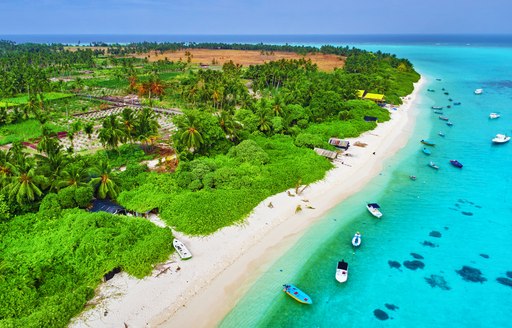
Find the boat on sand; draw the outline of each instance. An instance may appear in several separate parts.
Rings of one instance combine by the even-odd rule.
[[[192,256],[191,252],[190,252],[182,242],[175,238],[173,241],[173,245],[179,255],[181,259],[186,260],[191,258]]]
[[[335,277],[338,282],[343,283],[347,281],[348,277],[348,263],[343,260],[341,261],[339,261],[337,266],[336,273]]]
[[[379,209],[381,207],[376,203],[368,203],[367,206],[368,211],[374,216],[378,218],[381,218],[383,214],[381,213]]]
[[[311,304],[313,303],[310,297],[304,292],[295,286],[291,284],[287,284],[283,285],[283,292],[284,292],[297,301],[304,304]]]

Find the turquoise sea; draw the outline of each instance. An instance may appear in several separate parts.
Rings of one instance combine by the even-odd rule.
[[[427,81],[417,100],[415,109],[418,113],[416,128],[407,146],[386,163],[384,170],[362,191],[338,205],[308,230],[293,247],[270,267],[221,323],[220,327],[445,327],[512,327],[512,285],[505,285],[512,282],[512,143],[492,146],[491,139],[498,133],[512,135],[512,47],[417,45],[355,45],[368,49],[394,53],[410,59]],[[293,283],[311,296],[314,305],[299,304],[281,291],[282,283]],[[340,285],[334,278],[337,261],[343,259],[349,263],[349,281]],[[364,207],[367,201],[380,203],[384,216],[379,220],[373,218]],[[434,106],[445,106],[444,113],[454,125],[450,128],[430,109]],[[430,156],[423,155],[420,140],[426,138],[436,143]],[[349,242],[356,231],[362,232],[362,246],[355,251]],[[449,159],[456,159],[465,165],[461,170],[450,165]],[[438,172],[427,166],[431,159],[440,166]],[[500,119],[489,120],[490,112],[501,113]],[[476,88],[484,88],[483,95],[473,95]],[[416,182],[409,179],[411,174],[418,176]],[[458,107],[452,102],[462,102]],[[441,130],[445,137],[437,135]]]

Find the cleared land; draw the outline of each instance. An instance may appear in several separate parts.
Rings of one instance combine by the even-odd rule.
[[[245,66],[260,64],[267,62],[283,59],[298,59],[303,58],[310,59],[317,64],[320,70],[325,71],[331,71],[337,68],[342,68],[345,62],[345,58],[340,56],[329,54],[312,54],[302,55],[291,52],[283,52],[279,51],[273,52],[264,52],[253,50],[198,49],[185,49],[173,52],[171,51],[156,54],[153,52],[133,56],[141,59],[147,57],[149,61],[163,60],[166,58],[171,61],[179,61],[177,60],[187,61],[186,50],[192,54],[191,61],[192,63],[212,65],[212,61],[216,63],[215,65],[221,65],[227,61],[231,60],[235,63]]]

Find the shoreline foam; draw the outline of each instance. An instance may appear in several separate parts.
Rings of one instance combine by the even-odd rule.
[[[359,191],[382,170],[384,161],[406,145],[414,127],[416,112],[411,108],[425,81],[423,77],[415,86],[413,93],[404,99],[404,104],[392,112],[390,121],[379,124],[376,129],[363,133],[360,137],[350,139],[352,146],[356,140],[368,144],[365,148],[353,146],[348,151],[352,156],[341,156],[343,163],[337,162],[335,168],[327,172],[325,179],[311,185],[299,196],[291,197],[285,192],[267,198],[255,208],[253,212],[242,224],[224,228],[207,237],[192,237],[175,233],[176,237],[185,243],[194,255],[190,261],[179,261],[175,253],[171,261],[159,266],[152,276],[139,280],[122,273],[102,286],[95,300],[100,300],[95,308],[86,311],[71,321],[70,327],[90,327],[121,326],[125,324],[129,327],[210,327],[218,324],[250,287],[254,281],[298,240],[308,228],[329,210],[345,199]],[[294,213],[298,204],[304,209],[300,212]],[[306,209],[308,203],[316,209]],[[271,201],[274,208],[267,207]]]

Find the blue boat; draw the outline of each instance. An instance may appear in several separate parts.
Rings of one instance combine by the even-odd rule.
[[[305,293],[292,284],[285,284],[283,289],[284,292],[297,301],[304,304],[311,304],[313,303],[310,297]]]
[[[461,102],[454,102],[453,105],[461,105]]]
[[[431,151],[427,148],[425,146],[422,150],[424,154],[429,155],[431,155]]]
[[[458,168],[462,168],[463,166],[463,164],[456,160],[450,160],[450,163],[454,166]]]

